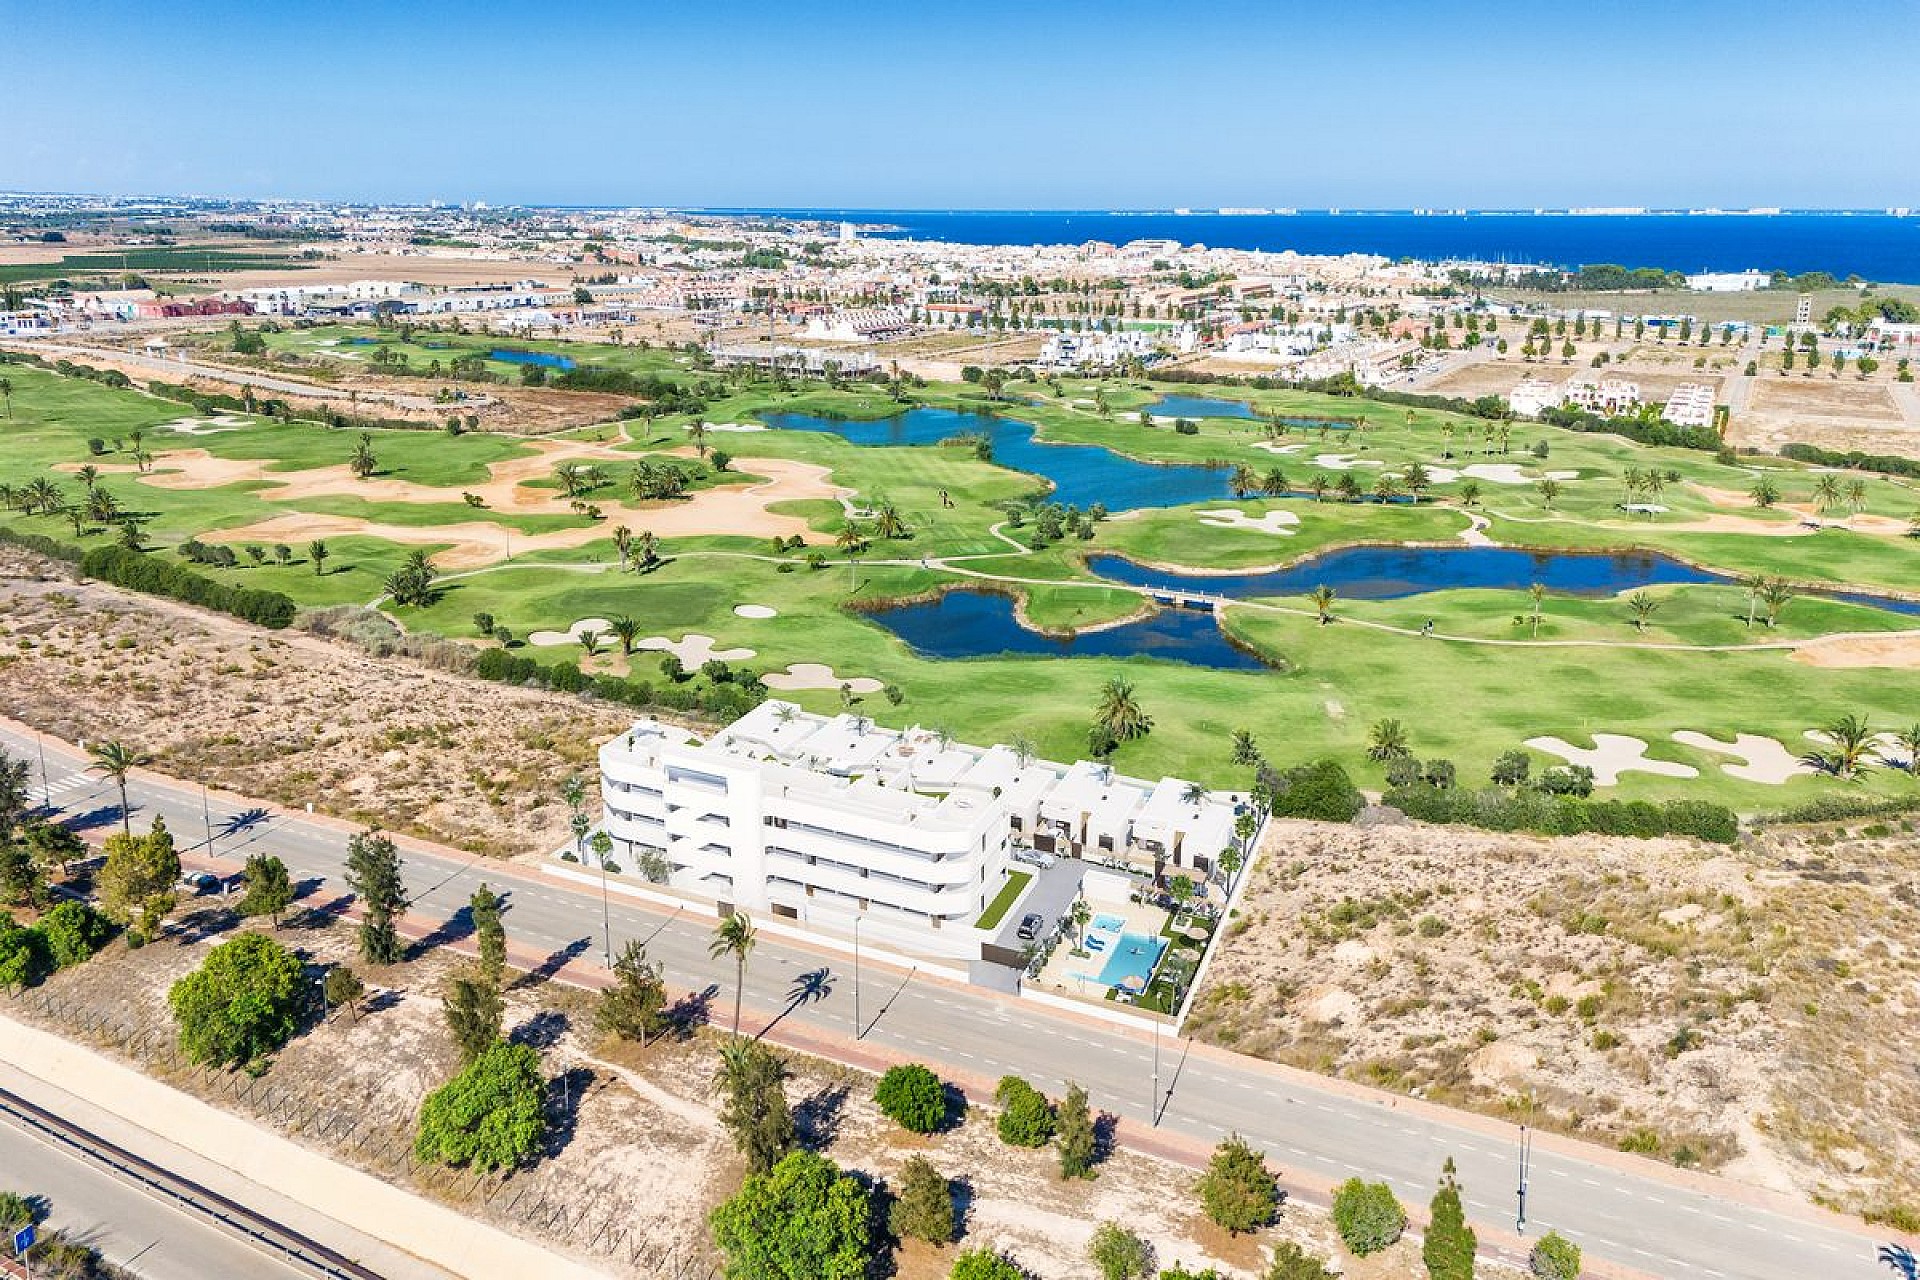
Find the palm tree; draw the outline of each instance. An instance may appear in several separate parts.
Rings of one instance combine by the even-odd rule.
[[[904,538],[909,535],[910,529],[894,504],[882,501],[876,512],[876,532],[879,537],[891,540]]]
[[[1626,603],[1633,614],[1636,628],[1644,634],[1647,618],[1660,607],[1660,600],[1644,591],[1637,591],[1627,598]]]
[[[704,459],[708,451],[707,442],[711,429],[703,420],[696,419],[686,427],[686,432],[695,445],[698,455]]]
[[[642,625],[629,615],[619,615],[610,620],[609,629],[621,646],[623,655],[629,656],[633,653]]]
[[[1817,506],[1824,513],[1842,505],[1841,487],[1836,477],[1829,473],[1821,476],[1814,486],[1814,494]]]
[[[86,488],[90,494],[97,488],[100,474],[98,467],[92,464],[86,464],[76,469],[75,476]]]
[[[1760,476],[1748,492],[1748,496],[1752,499],[1756,506],[1762,509],[1772,508],[1779,500],[1781,495],[1777,486],[1770,477]]]
[[[709,941],[708,948],[710,957],[716,960],[731,954],[736,964],[736,981],[733,1024],[733,1034],[737,1039],[739,1032],[745,967],[757,940],[755,929],[750,918],[745,912],[736,911],[720,922]]]
[[[1405,729],[1399,720],[1390,718],[1377,721],[1369,730],[1369,745],[1367,752],[1368,758],[1379,761],[1407,758],[1412,754]]]
[[[1308,489],[1316,502],[1324,501],[1326,495],[1330,487],[1327,477],[1322,473],[1316,472],[1311,478],[1308,484]]]
[[[1316,587],[1309,595],[1309,601],[1316,609],[1319,622],[1324,626],[1332,621],[1331,607],[1336,597],[1335,589],[1323,584]]]
[[[1803,763],[1843,779],[1854,779],[1870,769],[1875,752],[1876,735],[1864,717],[1848,713],[1821,730],[1821,735],[1830,746],[1827,750],[1811,750],[1801,757]]]
[[[149,763],[149,756],[118,740],[107,740],[96,744],[91,748],[89,769],[113,780],[118,789],[124,833],[130,835],[130,811],[127,790],[127,777],[131,770]]]
[[[1343,502],[1357,502],[1362,495],[1361,488],[1355,475],[1351,472],[1344,472],[1339,478],[1336,487]]]
[[[1742,577],[1741,583],[1746,594],[1748,608],[1745,626],[1750,629],[1755,620],[1759,598],[1768,581],[1765,575],[1753,574]]]
[[[554,476],[561,486],[566,497],[570,499],[576,498],[591,488],[591,481],[595,478],[592,469],[572,461],[562,463],[555,469]]]
[[[1387,503],[1398,497],[1402,490],[1401,482],[1398,477],[1392,475],[1384,474],[1377,479],[1373,488],[1374,497],[1381,503]]]
[[[1528,590],[1531,606],[1531,637],[1537,639],[1541,619],[1543,602],[1546,594],[1545,585],[1537,582],[1530,585]]]
[[[618,558],[619,571],[624,572],[627,567],[633,539],[631,530],[625,524],[614,527],[611,535]]]
[[[1206,787],[1196,782],[1188,782],[1182,792],[1182,804],[1198,806],[1205,801],[1209,793]]]
[[[1260,488],[1260,478],[1251,467],[1243,463],[1234,466],[1229,475],[1229,487],[1235,498],[1244,499]]]
[[[1407,491],[1412,494],[1417,503],[1433,483],[1430,472],[1421,464],[1413,463],[1407,467],[1404,478],[1404,485]]]
[[[372,476],[377,468],[377,460],[372,448],[372,439],[371,434],[363,431],[359,435],[355,446],[350,456],[348,465],[351,472],[355,477],[363,480]]]
[[[1231,743],[1232,762],[1237,766],[1250,768],[1259,764],[1262,758],[1252,733],[1246,729],[1237,729],[1232,732]]]
[[[51,514],[65,505],[64,494],[59,485],[45,477],[37,477],[26,486],[21,496],[21,509],[28,514],[40,513]]]
[[[1782,609],[1796,594],[1792,588],[1783,578],[1772,578],[1763,583],[1759,591],[1760,599],[1766,609],[1766,625],[1770,629],[1776,626],[1778,617]]]
[[[850,518],[836,537],[836,544],[840,549],[851,557],[864,547],[865,541],[861,527]]]
[[[1906,752],[1906,771],[1920,777],[1920,722],[1893,734],[1895,743]]]
[[[1457,493],[1463,506],[1471,507],[1477,505],[1482,491],[1477,481],[1469,480],[1460,485]]]
[[[1867,487],[1864,481],[1858,477],[1848,481],[1846,488],[1846,497],[1848,505],[1854,513],[1858,514],[1864,507],[1867,501]]]
[[[1122,678],[1116,678],[1107,681],[1102,687],[1095,713],[1095,722],[1116,742],[1126,742],[1146,735],[1152,727],[1152,719],[1139,705],[1132,683]]]
[[[313,564],[316,577],[324,573],[324,563],[331,553],[323,540],[314,540],[309,543],[307,549],[307,556]]]
[[[1263,494],[1273,497],[1283,496],[1288,490],[1287,476],[1279,466],[1268,468],[1261,478],[1260,487]]]
[[[582,649],[585,656],[590,657],[597,656],[601,651],[603,643],[602,634],[597,629],[584,628],[577,635],[577,640]]]
[[[1011,750],[1015,753],[1018,764],[1023,769],[1032,763],[1037,756],[1037,747],[1031,738],[1021,735],[1015,735],[1008,744]]]
[[[10,379],[0,377],[0,401],[4,401],[7,419],[12,420],[13,416],[11,409],[11,397],[14,387]]]

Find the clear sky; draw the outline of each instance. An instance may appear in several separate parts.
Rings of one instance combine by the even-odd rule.
[[[0,0],[0,189],[543,203],[956,208],[1326,207],[1645,205],[1920,206],[1920,11],[1915,0],[1861,0],[1831,11],[1803,0],[1590,0],[1586,3],[1297,0],[1002,0],[859,2],[719,0],[465,0]]]

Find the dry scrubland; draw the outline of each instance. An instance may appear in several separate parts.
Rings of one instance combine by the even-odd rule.
[[[1912,1069],[1912,1031],[1920,1006],[1913,924],[1920,905],[1920,847],[1907,824],[1760,833],[1730,852],[1675,840],[1547,839],[1414,827],[1341,828],[1277,822],[1188,1027],[1198,1036],[1233,1049],[1546,1126],[1812,1198],[1850,1212],[1920,1211],[1920,1078]]]
[[[326,813],[501,856],[542,851],[566,842],[568,814],[557,793],[566,775],[592,771],[594,745],[628,726],[631,717],[572,697],[486,685],[415,662],[381,660],[345,644],[290,632],[267,633],[213,615],[66,579],[40,558],[0,547],[0,705],[9,715],[69,741],[118,738],[151,754],[156,769],[245,795],[297,806],[314,799]]]
[[[120,943],[26,997],[0,1003],[0,1011],[93,1044],[155,1076],[407,1188],[621,1274],[639,1277],[708,1275],[707,1212],[737,1188],[744,1169],[718,1122],[709,1090],[717,1031],[648,1046],[601,1041],[591,1028],[591,995],[509,974],[506,1025],[514,1036],[539,1047],[553,1084],[549,1102],[558,1135],[533,1166],[503,1178],[411,1167],[405,1156],[421,1097],[458,1069],[437,996],[460,958],[439,952],[386,968],[363,969],[373,1011],[310,1029],[281,1052],[258,1082],[241,1073],[206,1073],[183,1065],[173,1054],[164,993],[227,934],[228,920],[211,910],[189,919],[190,931],[130,952]],[[1203,1222],[1185,1189],[1195,1175],[1144,1156],[1118,1152],[1091,1182],[1061,1182],[1052,1150],[1020,1151],[1001,1145],[984,1110],[946,1134],[924,1139],[898,1130],[871,1104],[872,1076],[797,1057],[787,1093],[804,1137],[841,1165],[893,1183],[908,1156],[922,1153],[965,1187],[964,1244],[1003,1247],[1045,1280],[1076,1280],[1089,1274],[1084,1245],[1099,1220],[1117,1219],[1154,1243],[1164,1264],[1214,1265],[1233,1278],[1255,1276],[1272,1241],[1286,1237],[1323,1256],[1335,1256],[1337,1240],[1324,1214],[1298,1206],[1284,1208],[1276,1228],[1233,1240]],[[355,962],[351,927],[290,919],[277,935],[316,962]],[[1353,1280],[1414,1280],[1424,1272],[1411,1239],[1374,1258],[1346,1264]],[[897,1280],[941,1280],[958,1249],[913,1245],[898,1254]]]

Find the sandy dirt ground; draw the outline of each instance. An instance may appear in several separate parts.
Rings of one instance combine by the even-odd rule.
[[[542,957],[512,948],[504,1024],[511,1037],[539,1048],[548,1076],[553,1135],[537,1162],[506,1177],[409,1167],[404,1157],[421,1098],[458,1068],[438,996],[466,960],[446,950],[425,951],[398,965],[368,969],[355,960],[351,927],[296,915],[274,933],[314,963],[353,963],[369,985],[368,1009],[310,1028],[280,1052],[258,1084],[242,1075],[191,1071],[171,1051],[163,994],[236,925],[212,906],[183,919],[186,930],[134,952],[117,943],[80,969],[58,974],[41,992],[55,1002],[14,1001],[7,1011],[130,1060],[151,1074],[343,1161],[524,1237],[543,1241],[623,1277],[667,1276],[676,1263],[715,1261],[705,1226],[708,1212],[736,1189],[744,1170],[715,1114],[711,1085],[718,1035],[704,1030],[642,1048],[596,1035],[589,994],[528,975]],[[872,1105],[873,1076],[792,1055],[788,1099],[804,1141],[841,1165],[895,1186],[905,1160],[919,1153],[965,1188],[964,1246],[987,1244],[1012,1254],[1040,1280],[1078,1280],[1093,1273],[1083,1251],[1098,1221],[1119,1220],[1153,1243],[1162,1265],[1213,1266],[1229,1280],[1251,1280],[1273,1240],[1290,1239],[1324,1258],[1339,1250],[1326,1216],[1298,1204],[1284,1209],[1275,1228],[1231,1240],[1198,1217],[1191,1171],[1128,1151],[1109,1156],[1093,1181],[1062,1182],[1053,1152],[1012,1150],[998,1142],[989,1112],[975,1108],[959,1126],[929,1139],[905,1134]],[[1423,1273],[1416,1244],[1409,1240],[1346,1271],[1355,1280],[1412,1280]],[[961,1246],[903,1249],[891,1274],[902,1280],[941,1280]],[[1518,1275],[1509,1269],[1482,1266],[1483,1275]]]
[[[1729,443],[1772,451],[1789,442],[1809,443],[1832,449],[1915,455],[1920,449],[1920,422],[1904,411],[1892,385],[1884,380],[1862,381],[1850,375],[1836,380],[1823,373],[1811,378],[1770,374],[1755,378],[1745,411],[1735,414],[1729,428]]]
[[[1348,828],[1276,822],[1189,1024],[1203,1038],[1246,1052],[1551,1127],[1860,1212],[1920,1204],[1920,1080],[1911,1069],[1910,1029],[1920,1008],[1911,922],[1920,901],[1920,846],[1906,821],[1835,829],[1769,829],[1730,849],[1676,840],[1550,839],[1412,826]]]
[[[1881,667],[1906,668],[1920,666],[1920,635],[1907,634],[1889,636],[1873,635],[1834,636],[1805,642],[1793,651],[1792,660],[1818,667],[1835,668]]]
[[[567,815],[557,793],[568,774],[591,772],[593,744],[629,727],[631,715],[572,698],[487,684],[410,661],[376,659],[353,647],[293,632],[265,633],[224,618],[95,585],[33,579],[48,562],[0,548],[0,704],[14,717],[67,740],[118,738],[154,756],[156,768],[239,793],[299,806],[318,797],[327,812],[483,852],[507,855],[549,850],[567,839]]]

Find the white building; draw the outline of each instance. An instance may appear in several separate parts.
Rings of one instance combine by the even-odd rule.
[[[1676,387],[1667,400],[1662,411],[1662,419],[1678,426],[1711,427],[1714,421],[1715,393],[1711,385],[1684,383]]]
[[[903,307],[880,307],[837,310],[809,316],[804,327],[807,338],[843,341],[878,341],[903,336],[912,332],[910,313]]]
[[[977,960],[992,935],[972,926],[1004,885],[1015,845],[1154,868],[1182,868],[1206,877],[1231,843],[1245,796],[1203,792],[1176,778],[1148,784],[1089,761],[1066,766],[1026,757],[1007,746],[975,748],[926,729],[887,730],[857,715],[819,716],[771,699],[702,743],[686,730],[643,719],[599,751],[606,830],[614,842],[613,862],[632,872],[646,859],[663,861],[668,886],[732,908],[845,935],[858,918],[866,936],[918,953]]]
[[[1610,378],[1605,379],[1575,378],[1569,380],[1563,389],[1563,401],[1590,413],[1605,417],[1621,416],[1633,412],[1642,401],[1638,384],[1624,379]]]
[[[1062,331],[1051,334],[1043,344],[1038,363],[1044,366],[1062,368],[1085,366],[1104,367],[1116,365],[1130,358],[1147,358],[1156,354],[1155,339],[1147,333],[1138,329],[1111,333]]]
[[[1519,417],[1536,418],[1546,409],[1557,407],[1562,403],[1564,397],[1562,389],[1557,385],[1535,377],[1525,377],[1518,383],[1508,397],[1508,403],[1512,412]]]
[[[1756,270],[1749,270],[1742,272],[1706,272],[1686,275],[1686,281],[1688,289],[1699,292],[1724,293],[1756,291],[1768,287],[1772,281],[1770,275]]]

